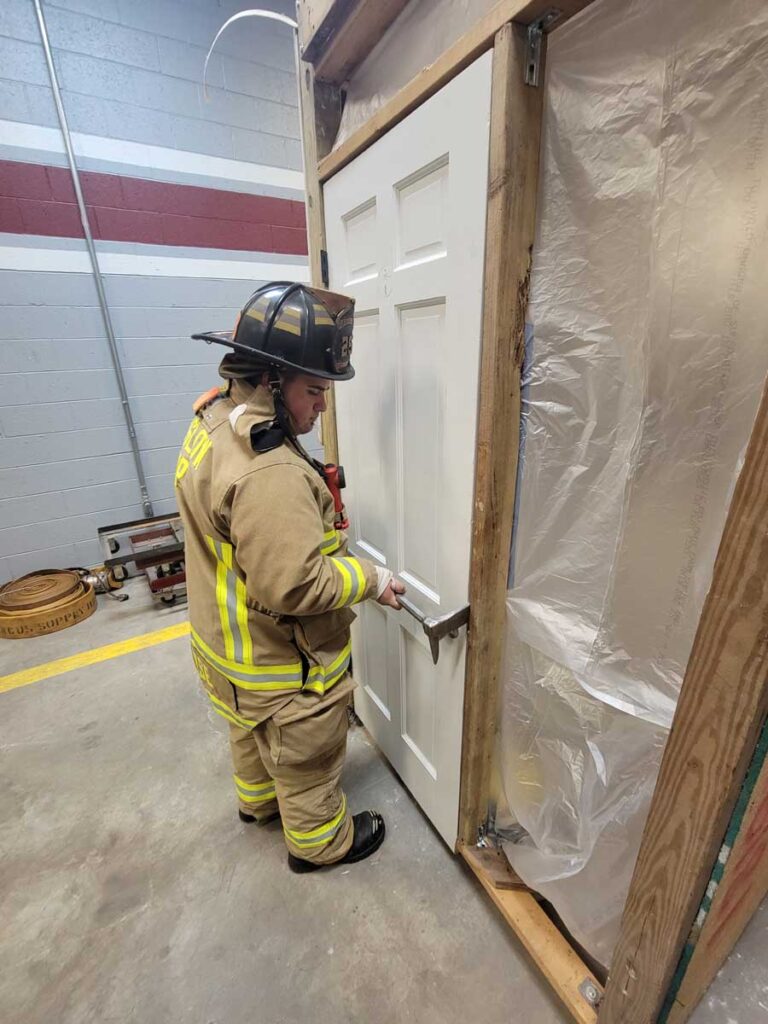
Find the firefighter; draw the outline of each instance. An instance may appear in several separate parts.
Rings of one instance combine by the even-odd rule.
[[[339,782],[346,749],[347,707],[354,684],[349,671],[352,606],[370,598],[397,609],[404,586],[378,564],[351,555],[322,466],[307,455],[298,437],[309,432],[324,409],[330,382],[350,380],[354,299],[295,283],[276,282],[257,289],[243,309],[232,332],[207,332],[192,337],[230,348],[218,369],[225,382],[199,398],[176,467],[176,493],[185,531],[185,552],[193,660],[214,710],[228,721],[240,820],[261,823],[281,817],[291,870],[304,873],[328,864],[358,862],[377,850],[385,838],[383,816],[370,810],[352,815]]]

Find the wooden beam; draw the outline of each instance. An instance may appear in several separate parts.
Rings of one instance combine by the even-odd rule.
[[[716,558],[712,584],[704,606],[665,751],[625,910],[599,1019],[601,1024],[653,1024],[656,1020],[699,907],[768,709],[768,432],[768,388],[763,395]]]
[[[535,963],[578,1024],[595,1024],[598,1015],[581,990],[581,986],[590,985],[599,998],[603,987],[547,915],[530,892],[498,888],[494,883],[493,877],[472,854],[472,848],[461,844],[459,851],[495,905]],[[516,1016],[511,1008],[510,1020]]]
[[[313,41],[319,30],[324,19],[329,16],[332,9],[338,5],[338,0],[298,0],[297,7],[297,16],[300,48],[302,55],[311,49]]]
[[[761,752],[762,762],[754,766],[757,777],[716,890],[702,925],[694,924],[694,934],[688,941],[696,941],[664,1024],[685,1024],[768,891],[768,761],[765,757],[765,728]]]
[[[506,890],[514,890],[529,891],[527,886],[512,868],[502,850],[494,847],[483,847],[462,845],[462,854],[476,874],[483,874],[494,888]]]
[[[302,58],[315,66],[316,79],[342,85],[377,43],[406,5],[409,0],[334,0],[330,3],[325,0],[307,0],[301,7],[305,8],[303,17],[312,33],[302,52]]]
[[[493,53],[488,197],[485,251],[484,296],[475,473],[470,582],[470,622],[466,670],[459,823],[459,837],[468,845],[475,844],[478,827],[487,817],[491,761],[496,732],[499,680],[505,632],[505,599],[513,520],[519,441],[520,403],[520,375],[525,345],[525,321],[535,223],[543,90],[524,85],[525,33],[519,26],[505,25],[497,35]]]
[[[321,182],[328,179],[436,92],[451,79],[492,46],[497,32],[509,21],[517,21],[527,25],[552,5],[542,0],[500,0],[490,11],[476,22],[473,27],[431,65],[425,68],[344,142],[321,161],[318,169]],[[556,6],[564,12],[555,27],[559,26],[589,4],[593,0],[558,0]],[[520,71],[522,81],[523,64]]]
[[[341,112],[341,99],[338,89],[315,81],[312,65],[299,62],[299,90],[305,178],[305,199],[311,283],[322,288],[324,284],[322,270],[322,255],[326,246],[322,190],[317,171],[318,158],[331,144],[336,132]],[[335,398],[332,387],[327,396],[327,410],[320,421],[326,462],[338,462],[338,443],[336,421]]]

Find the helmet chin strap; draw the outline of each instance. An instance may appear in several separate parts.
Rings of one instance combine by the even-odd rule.
[[[273,366],[269,370],[268,386],[274,402],[276,415],[275,420],[278,427],[288,439],[298,452],[320,475],[324,475],[324,466],[308,454],[299,440],[292,423],[291,417],[286,405],[282,390],[282,383],[279,370]]]

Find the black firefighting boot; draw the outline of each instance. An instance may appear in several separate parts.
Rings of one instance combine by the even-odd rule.
[[[263,817],[258,817],[254,815],[251,815],[239,809],[238,811],[239,817],[241,821],[248,824],[255,823],[262,827],[280,818],[280,814],[279,810],[267,815]]]
[[[288,853],[288,860],[289,868],[296,873],[307,873],[323,867],[331,867],[341,864],[351,864],[365,859],[377,851],[383,843],[386,831],[383,817],[378,812],[369,810],[353,815],[353,826],[354,832],[352,845],[345,856],[339,860],[327,865],[313,863]]]

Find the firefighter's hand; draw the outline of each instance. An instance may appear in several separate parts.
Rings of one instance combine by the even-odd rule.
[[[391,607],[397,610],[402,609],[398,599],[398,595],[406,593],[406,587],[402,582],[393,578],[388,585],[377,599],[379,604]]]

